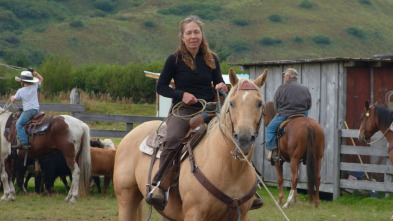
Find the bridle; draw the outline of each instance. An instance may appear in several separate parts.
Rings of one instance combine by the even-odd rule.
[[[229,136],[231,140],[235,145],[235,150],[230,150],[232,157],[236,160],[248,160],[244,158],[244,154],[240,148],[236,143],[233,137],[234,133],[234,129],[233,122],[231,114],[229,107],[226,112],[229,116],[229,123],[231,128],[230,132],[231,136]],[[259,89],[248,81],[244,81],[237,89],[238,90],[254,90],[259,91]],[[221,133],[224,138],[224,139],[228,146],[229,147],[230,145],[227,139],[226,140],[227,137],[225,133],[222,128],[223,128],[228,132],[229,132],[228,128],[224,125],[221,123],[221,119],[219,119],[219,128]],[[264,114],[264,105],[262,102],[262,110],[261,115],[258,122],[255,134],[253,135],[256,137],[258,136],[260,128],[262,118]],[[226,98],[226,95],[224,91],[224,95]]]
[[[384,138],[388,131],[389,131],[393,124],[393,121],[391,124],[386,130],[381,137],[374,141],[370,142],[365,142],[369,145],[371,145],[379,141]],[[365,115],[364,126],[366,129],[367,121],[370,115],[369,112],[369,108],[364,115],[364,117]],[[365,128],[364,130],[366,130]]]

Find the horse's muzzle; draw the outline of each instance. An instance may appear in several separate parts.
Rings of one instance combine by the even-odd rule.
[[[248,155],[256,139],[256,137],[254,134],[248,133],[243,133],[239,132],[241,133],[235,133],[234,135],[234,139],[236,143],[240,148],[244,155]]]

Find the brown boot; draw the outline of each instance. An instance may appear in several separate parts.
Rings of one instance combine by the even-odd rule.
[[[251,210],[258,209],[262,207],[264,203],[262,199],[263,198],[258,198],[254,199],[254,200],[250,209]]]
[[[160,188],[159,187],[158,191],[159,192],[152,195],[149,193],[146,197],[146,202],[151,205],[156,209],[161,211],[164,210],[165,207],[167,202],[165,200],[165,191]]]
[[[153,201],[160,204],[164,204],[165,202],[165,191],[160,188],[158,188],[158,193],[154,194],[153,195],[151,199],[153,200],[151,201]]]

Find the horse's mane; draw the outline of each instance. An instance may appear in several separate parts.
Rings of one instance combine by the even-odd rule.
[[[378,123],[382,126],[387,127],[389,127],[393,121],[393,111],[391,111],[383,107],[379,106],[374,106],[374,115],[376,115],[378,119]]]

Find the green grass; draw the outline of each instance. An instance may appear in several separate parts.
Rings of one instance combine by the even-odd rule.
[[[106,195],[102,195],[98,194],[94,186],[90,191],[90,195],[86,197],[79,197],[76,204],[71,205],[64,202],[67,193],[63,184],[58,179],[55,184],[55,189],[56,193],[51,196],[43,195],[38,195],[34,193],[34,184],[32,179],[29,183],[28,190],[29,194],[25,195],[17,194],[15,202],[0,202],[0,220],[118,220],[118,209],[116,197],[111,184]],[[299,196],[297,204],[292,204],[290,208],[283,211],[289,219],[293,221],[299,220],[338,221],[345,221],[354,220],[358,221],[381,220],[390,220],[393,214],[391,207],[393,204],[393,197],[378,199],[359,195],[345,194],[333,201],[328,201],[322,200],[318,209],[314,209],[312,204],[309,204],[307,195],[299,194]],[[249,211],[249,220],[252,221],[266,220],[273,221],[285,220],[281,212],[275,205],[267,192],[264,190],[258,190],[264,201],[264,206],[257,210]],[[273,195],[276,200],[278,197],[278,189],[274,186],[269,186],[269,190]],[[156,221],[160,220],[159,215],[154,211],[151,220]],[[285,190],[284,193],[287,198],[289,191]],[[148,207],[145,205],[145,214],[147,214]]]

